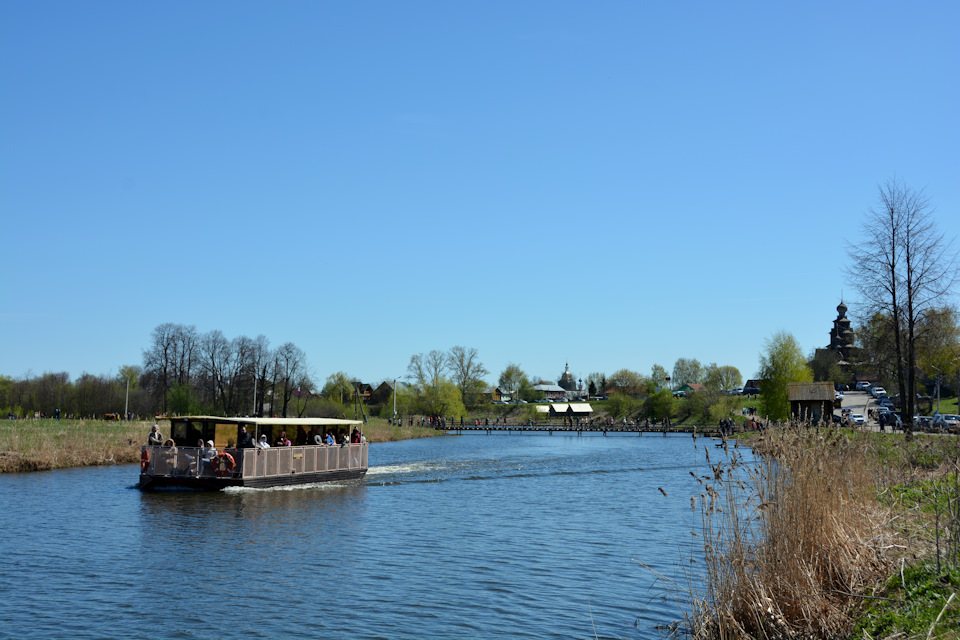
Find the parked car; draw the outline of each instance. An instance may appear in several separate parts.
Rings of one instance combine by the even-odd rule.
[[[863,415],[864,414],[854,413],[850,415],[851,421],[854,425],[864,425],[866,421]]]
[[[878,386],[872,386],[870,391],[874,398],[878,397],[882,394],[886,394],[885,388]]]
[[[743,387],[743,395],[760,395],[760,389],[756,387]]]
[[[960,434],[960,415],[954,414],[944,414],[943,416],[945,427],[945,431],[952,434]]]
[[[838,391],[849,391],[849,385],[845,384],[836,384],[835,386],[835,390]]]
[[[869,391],[870,386],[872,385],[868,382],[864,381],[858,381],[856,384],[856,390],[865,391]]]

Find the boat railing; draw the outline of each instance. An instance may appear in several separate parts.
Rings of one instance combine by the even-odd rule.
[[[241,477],[245,479],[284,476],[293,474],[318,473],[366,468],[368,463],[368,442],[338,446],[305,446],[237,449],[229,448],[222,450],[234,459],[234,468],[225,475],[232,477]],[[143,450],[147,454],[142,464],[144,475],[170,477],[215,477],[219,475],[210,461],[203,459],[203,449],[196,447],[183,447],[145,446]]]

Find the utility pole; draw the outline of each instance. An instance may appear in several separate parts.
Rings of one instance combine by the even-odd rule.
[[[940,369],[935,366],[930,365],[938,372],[937,379],[937,413],[940,414],[940,381],[941,373]]]

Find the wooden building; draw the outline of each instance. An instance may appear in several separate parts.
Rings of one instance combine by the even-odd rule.
[[[812,383],[788,383],[788,394],[791,410],[791,416],[796,420],[811,422],[832,421],[835,397],[835,391],[833,382],[814,382]]]

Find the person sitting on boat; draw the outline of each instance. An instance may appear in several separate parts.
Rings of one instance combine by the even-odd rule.
[[[202,450],[201,456],[204,469],[211,469],[218,455],[218,452],[212,440],[208,440],[205,447]]]
[[[208,440],[204,449],[202,455],[205,460],[211,460],[217,457],[218,453],[217,449],[215,448],[212,440]]]
[[[261,434],[258,444],[259,447],[264,449],[268,448],[272,445],[270,445],[267,440],[267,437],[264,433],[262,436]]]
[[[328,432],[326,436],[326,444],[330,446],[335,446],[336,444],[333,435]]]
[[[291,441],[287,437],[285,430],[281,432],[280,436],[277,441],[275,446],[292,446]]]
[[[252,438],[243,424],[239,428],[238,432],[237,449],[254,448],[255,446]]]
[[[322,432],[320,428],[318,427],[313,438],[315,445],[324,445],[324,440]]]
[[[361,443],[359,430],[355,427],[351,435],[351,442],[354,443]]]
[[[153,446],[160,446],[163,442],[163,438],[161,433],[160,433],[158,424],[154,424],[151,432],[148,438],[148,445]]]

